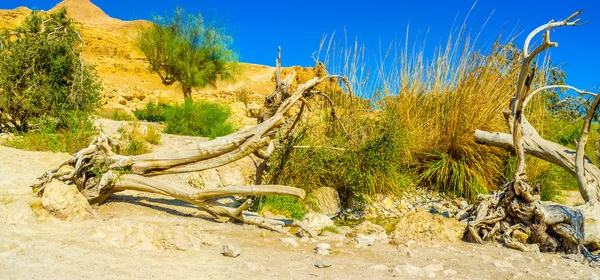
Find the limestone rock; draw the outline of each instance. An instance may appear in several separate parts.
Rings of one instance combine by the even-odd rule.
[[[5,216],[6,214],[5,223],[13,225],[31,224],[37,222],[37,216],[33,211],[28,203],[24,201],[16,201],[6,205]]]
[[[367,235],[371,235],[375,236],[376,239],[383,239],[388,237],[388,236],[385,229],[381,226],[372,223],[372,222],[368,221],[364,221],[362,222],[352,229],[353,230],[346,235],[349,237],[354,237],[358,234]]]
[[[281,238],[279,239],[282,244],[286,247],[293,247],[295,248],[299,246],[298,242],[293,238],[291,237],[287,237],[289,238]]]
[[[239,256],[241,252],[241,249],[238,248],[230,245],[223,245],[223,255],[234,258]]]
[[[586,244],[594,242],[600,243],[600,205],[584,205],[575,208],[581,211],[584,215],[584,243]]]
[[[60,219],[69,221],[80,220],[84,220],[92,216],[93,210],[85,197],[80,193],[75,185],[68,185],[59,180],[54,180],[48,184],[45,189],[42,198],[42,206],[56,217]]]
[[[357,234],[354,239],[355,239],[356,242],[358,247],[362,247],[373,246],[375,242],[376,238],[377,237],[373,235],[369,235]]]
[[[341,210],[341,205],[339,195],[337,191],[333,188],[329,187],[321,187],[312,192],[312,194],[316,199],[316,203],[319,211],[318,212],[329,216],[333,215],[334,216],[338,214]]]
[[[419,210],[414,212],[407,214],[400,218],[394,230],[389,236],[392,244],[401,244],[409,240],[421,241],[430,242],[428,241],[441,242],[456,242],[461,240],[465,227],[456,220],[451,218],[446,218],[440,215],[434,215],[423,210]]]
[[[303,217],[302,222],[307,226],[315,231],[319,233],[326,227],[333,226],[334,224],[332,220],[327,216],[326,215],[314,212],[309,212]]]

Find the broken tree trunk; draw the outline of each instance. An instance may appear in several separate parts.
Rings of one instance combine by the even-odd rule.
[[[469,220],[465,234],[467,240],[481,243],[485,241],[501,241],[508,247],[526,251],[533,250],[537,247],[543,251],[574,253],[578,253],[594,264],[600,261],[600,257],[592,254],[584,245],[584,217],[581,211],[558,204],[544,204],[540,201],[539,186],[532,187],[527,178],[525,155],[527,153],[554,163],[568,170],[577,178],[581,193],[587,203],[593,204],[598,201],[597,189],[600,170],[583,157],[591,120],[600,101],[600,94],[596,97],[584,120],[581,136],[576,151],[571,150],[542,138],[526,119],[524,109],[532,95],[544,89],[562,86],[548,86],[535,90],[530,94],[535,68],[531,66],[536,56],[545,50],[558,44],[550,41],[550,30],[557,27],[578,25],[579,19],[574,19],[583,11],[578,11],[562,21],[556,22],[552,21],[535,29],[527,36],[523,49],[523,61],[517,84],[516,96],[511,100],[511,111],[506,115],[512,134],[494,133],[477,130],[475,134],[476,141],[483,144],[498,146],[513,150],[518,158],[512,181],[507,183],[497,192],[487,195],[480,195],[479,200],[470,212],[460,216]],[[529,46],[531,39],[543,31],[543,42],[530,53]]]
[[[224,217],[285,233],[280,227],[285,226],[299,227],[311,236],[315,236],[315,232],[298,221],[268,219],[246,210],[252,202],[248,198],[241,206],[234,208],[219,203],[218,198],[225,196],[258,196],[272,194],[287,195],[305,199],[305,190],[287,186],[267,185],[227,187],[211,190],[200,190],[187,186],[181,186],[158,180],[151,176],[201,171],[226,165],[254,153],[267,158],[272,151],[279,132],[291,129],[304,110],[290,117],[290,110],[299,103],[303,105],[307,97],[312,96],[311,90],[326,79],[336,78],[343,82],[350,88],[345,77],[330,75],[319,78],[314,78],[299,86],[290,94],[289,89],[295,72],[281,82],[278,73],[276,91],[269,96],[281,96],[276,104],[266,102],[265,106],[269,109],[268,117],[257,125],[210,141],[197,143],[194,147],[166,152],[151,153],[135,156],[122,156],[113,152],[111,140],[102,133],[95,137],[88,147],[81,150],[56,166],[46,171],[32,187],[35,192],[42,194],[46,185],[54,179],[75,184],[91,203],[100,203],[109,197],[114,193],[129,190],[153,193],[172,197],[200,207],[218,219]],[[276,72],[280,73],[279,55]],[[266,151],[260,150],[267,147]]]

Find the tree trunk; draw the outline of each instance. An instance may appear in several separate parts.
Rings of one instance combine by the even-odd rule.
[[[182,84],[182,89],[184,96],[184,100],[187,101],[193,101],[192,94],[192,88],[193,87]]]

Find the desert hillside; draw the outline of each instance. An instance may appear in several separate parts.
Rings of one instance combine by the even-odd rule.
[[[148,101],[163,102],[177,101],[183,99],[180,87],[177,83],[171,86],[164,86],[156,74],[149,72],[147,63],[140,52],[136,50],[135,41],[138,26],[149,23],[143,20],[125,21],[112,18],[91,2],[87,0],[66,0],[59,3],[48,12],[65,7],[70,15],[77,23],[84,41],[84,59],[95,66],[98,73],[103,82],[103,101],[104,108],[122,110],[129,112],[145,105]],[[250,102],[260,103],[263,97],[274,89],[274,85],[271,79],[274,71],[273,67],[243,63],[240,63],[240,74],[235,80],[219,82],[216,88],[206,88],[194,91],[194,97],[218,100],[227,103],[236,102],[237,90],[243,90],[249,93]],[[25,7],[20,7],[13,10],[0,10],[0,28],[13,28],[19,25],[33,11]]]

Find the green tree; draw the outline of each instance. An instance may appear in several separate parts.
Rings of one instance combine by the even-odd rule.
[[[158,74],[164,85],[171,85],[176,82],[181,83],[184,99],[192,100],[191,92],[193,87],[204,87],[208,85],[214,85],[218,78],[224,79],[231,77],[235,66],[235,53],[228,47],[232,41],[231,37],[225,34],[225,30],[214,22],[206,21],[201,14],[196,15],[186,14],[182,8],[177,8],[172,17],[165,17],[155,16],[151,26],[139,28],[138,37],[138,46],[150,63],[150,70]]]
[[[86,64],[81,57],[83,44],[80,36],[75,29],[73,21],[68,17],[65,8],[46,16],[34,11],[24,22],[21,26],[15,29],[5,29],[0,31],[0,130],[27,132],[34,125],[52,126],[58,128],[67,127],[73,123],[73,116],[85,116],[97,107],[100,94],[101,85],[92,67]]]

